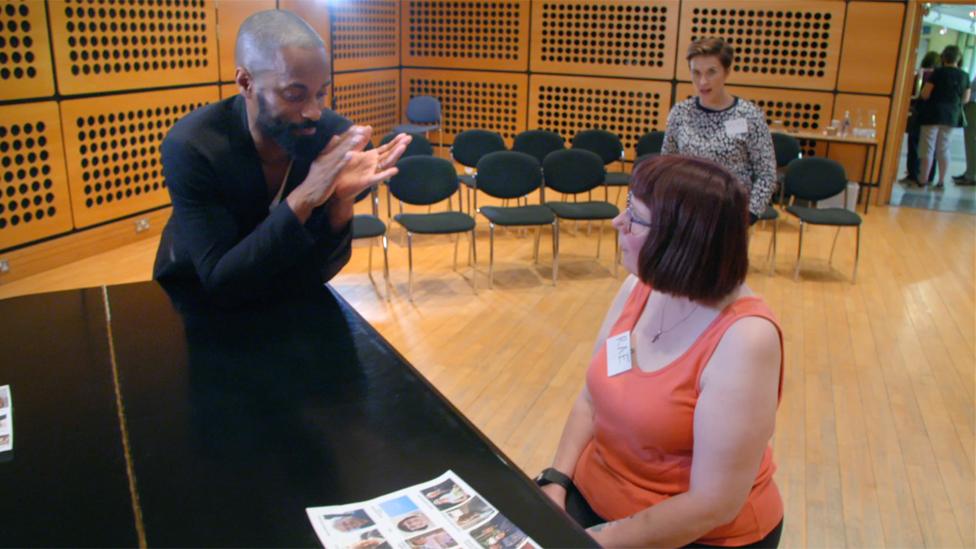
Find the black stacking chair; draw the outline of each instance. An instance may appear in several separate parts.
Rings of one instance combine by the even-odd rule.
[[[459,176],[459,181],[467,188],[467,213],[472,216],[472,209],[471,190],[474,186],[474,172],[480,159],[490,153],[506,150],[505,142],[499,133],[486,130],[474,129],[464,131],[456,135],[451,150],[451,155],[454,160],[466,168],[468,172]]]
[[[490,249],[489,256],[489,285],[493,288],[494,229],[496,225],[507,227],[537,226],[534,248],[534,261],[538,263],[540,238],[542,226],[551,225],[553,229],[553,283],[555,283],[556,269],[555,254],[556,232],[555,215],[551,209],[541,204],[544,199],[544,190],[540,191],[540,205],[529,205],[512,207],[492,206],[477,207],[477,192],[480,191],[492,197],[504,199],[517,199],[528,195],[538,189],[542,189],[543,180],[541,166],[535,158],[528,154],[511,151],[500,151],[487,154],[477,163],[477,174],[475,180],[475,209],[489,220]]]
[[[665,132],[661,131],[650,131],[640,137],[635,147],[636,157],[635,155],[634,165],[640,162],[643,158],[653,154],[660,154],[663,147]]]
[[[545,130],[528,130],[520,133],[515,136],[512,149],[514,151],[526,153],[536,158],[541,165],[548,154],[565,148],[565,142],[562,136],[557,133]]]
[[[793,205],[787,206],[786,211],[800,220],[799,235],[796,264],[794,270],[794,278],[798,278],[802,248],[804,228],[805,224],[835,226],[837,230],[832,245],[828,264],[832,264],[832,258],[841,227],[854,227],[856,231],[855,260],[852,276],[852,284],[856,281],[860,247],[860,228],[862,220],[859,215],[845,208],[816,208],[816,202],[844,192],[846,205],[847,178],[843,167],[834,160],[816,157],[796,159],[788,165],[784,179],[787,193],[797,199],[809,201],[813,204],[809,207]]]
[[[604,180],[605,201],[609,201],[608,187],[613,186],[618,188],[618,201],[621,190],[629,185],[629,174],[623,171],[624,157],[624,149],[620,139],[616,134],[602,129],[590,129],[578,132],[572,139],[572,148],[591,151],[599,156],[606,167],[615,162],[620,162],[621,171],[612,172],[608,171]]]
[[[412,138],[401,158],[417,156],[433,156],[434,152],[432,146],[429,141],[423,134],[417,133],[411,133]],[[387,185],[387,218],[392,220],[392,202],[389,188]],[[400,132],[394,131],[384,136],[381,140],[380,145],[386,144],[393,140]]]
[[[399,172],[389,180],[389,187],[394,197],[402,202],[413,205],[431,205],[449,198],[459,189],[457,174],[451,161],[439,158],[424,156],[417,156],[406,158],[401,158],[397,164]],[[447,211],[434,213],[399,213],[393,219],[407,231],[408,262],[409,276],[408,291],[410,300],[413,300],[412,288],[413,284],[412,240],[414,234],[451,234],[470,233],[470,251],[469,260],[472,266],[472,286],[476,294],[475,270],[477,259],[475,245],[475,220],[464,212]],[[457,270],[457,255],[459,238],[455,237],[454,269]]]
[[[590,191],[604,183],[605,169],[602,159],[594,153],[581,149],[569,149],[550,153],[543,162],[544,186],[561,193],[575,195]],[[594,220],[601,221],[598,237],[597,258],[599,257],[604,221],[614,219],[619,213],[618,207],[605,201],[589,201],[585,202],[546,202],[546,206],[550,208],[556,216],[554,234],[553,283],[558,277],[559,244],[560,242],[559,219],[582,220]],[[616,275],[616,254],[614,256],[614,275]]]
[[[377,187],[375,186],[362,192],[356,198],[357,203],[370,197],[372,205],[372,214],[358,214],[353,216],[351,231],[353,239],[370,239],[368,255],[368,277],[375,283],[372,276],[372,251],[375,239],[380,238],[383,250],[383,272],[387,302],[390,298],[388,259],[388,248],[387,227],[378,216],[378,205],[379,201]]]
[[[431,131],[439,131],[439,146],[443,146],[443,134],[441,130],[442,114],[440,101],[436,98],[429,96],[414,96],[408,102],[406,113],[407,123],[401,124],[394,128],[393,133],[422,133],[426,136]]]
[[[792,161],[798,159],[801,155],[800,143],[793,137],[783,133],[771,133],[776,161],[779,202],[782,206],[785,194],[783,180],[784,170]],[[766,208],[758,217],[757,221],[764,222],[772,221],[772,235],[767,252],[767,260],[771,274],[775,273],[775,260],[777,243],[779,211],[771,204],[777,193],[774,191],[773,196]]]

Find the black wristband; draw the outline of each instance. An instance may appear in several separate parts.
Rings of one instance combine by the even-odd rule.
[[[568,491],[573,485],[572,479],[555,468],[550,467],[543,470],[535,479],[536,484],[541,487],[550,484],[556,484],[561,486]]]

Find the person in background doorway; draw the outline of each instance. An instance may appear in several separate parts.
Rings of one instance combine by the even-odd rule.
[[[965,120],[966,124],[964,132],[964,141],[966,164],[966,169],[964,173],[959,176],[954,176],[954,180],[957,185],[970,186],[976,185],[976,77],[974,77],[970,86],[970,93],[969,100],[963,107]]]
[[[949,45],[941,53],[942,66],[934,70],[928,81],[923,85],[920,96],[923,101],[919,113],[919,122],[921,126],[920,141],[920,185],[925,186],[930,182],[927,177],[933,160],[938,160],[938,182],[932,186],[936,189],[943,189],[945,174],[949,167],[949,142],[952,130],[964,124],[962,113],[962,105],[970,100],[970,79],[968,74],[959,68],[962,57],[959,46]]]
[[[909,118],[906,129],[907,141],[906,176],[899,181],[903,184],[918,185],[919,149],[920,126],[918,122],[918,111],[921,102],[919,96],[923,85],[940,62],[940,56],[938,52],[930,51],[923,58],[919,68],[915,74]],[[928,179],[932,179],[934,173],[930,171]]]

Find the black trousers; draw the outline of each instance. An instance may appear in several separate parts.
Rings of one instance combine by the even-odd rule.
[[[572,484],[567,493],[566,504],[566,512],[584,528],[588,528],[608,521],[596,513],[576,487]],[[781,522],[764,538],[752,544],[741,546],[746,548],[765,549],[772,549],[778,547],[782,531],[783,522]],[[693,543],[684,547],[689,548],[711,548],[719,546],[713,546]]]

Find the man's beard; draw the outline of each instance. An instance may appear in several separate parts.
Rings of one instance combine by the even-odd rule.
[[[258,104],[257,125],[260,130],[288,152],[290,156],[306,157],[315,156],[319,151],[318,131],[313,135],[308,136],[295,133],[301,130],[317,127],[316,121],[308,120],[301,123],[290,123],[281,119],[272,117],[270,113],[270,108],[264,99],[258,94]]]

